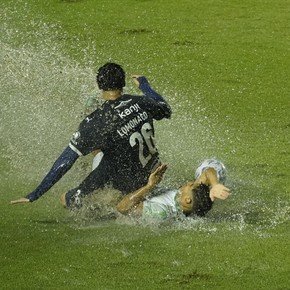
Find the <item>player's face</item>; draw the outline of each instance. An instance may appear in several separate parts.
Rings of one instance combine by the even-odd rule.
[[[194,181],[186,183],[184,186],[183,185],[180,189],[181,195],[180,199],[180,203],[182,210],[184,214],[188,214],[192,213],[194,203],[193,194],[193,190],[195,186]]]

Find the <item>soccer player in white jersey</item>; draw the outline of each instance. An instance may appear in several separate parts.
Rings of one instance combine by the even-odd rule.
[[[187,216],[195,215],[198,216],[203,216],[211,209],[215,199],[220,199],[225,200],[230,194],[230,190],[226,187],[223,184],[226,178],[226,170],[223,164],[219,161],[215,159],[207,159],[200,164],[195,173],[195,180],[186,183],[178,189],[169,190],[165,188],[164,192],[157,196],[151,197],[150,196],[156,186],[162,179],[168,165],[163,164],[156,169],[150,176],[146,185],[124,197],[117,205],[117,210],[121,213],[126,215],[141,216],[146,218],[163,219],[180,216],[180,215]]]

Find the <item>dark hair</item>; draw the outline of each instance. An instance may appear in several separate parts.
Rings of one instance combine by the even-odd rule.
[[[125,73],[122,67],[119,65],[115,63],[106,63],[106,64],[99,68],[97,73],[96,80],[99,87],[101,89],[106,91],[111,90],[115,90],[119,89],[121,90],[125,85]]]
[[[195,214],[198,216],[204,216],[212,207],[213,203],[209,195],[210,190],[209,186],[206,185],[201,183],[198,187],[193,190],[193,194],[194,204],[193,214]]]

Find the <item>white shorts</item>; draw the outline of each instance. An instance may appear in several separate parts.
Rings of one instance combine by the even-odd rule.
[[[208,169],[209,168],[214,168],[217,173],[218,181],[223,184],[225,183],[226,177],[226,169],[223,163],[215,159],[206,159],[200,164],[196,170],[195,175],[195,179],[199,178],[204,170]]]

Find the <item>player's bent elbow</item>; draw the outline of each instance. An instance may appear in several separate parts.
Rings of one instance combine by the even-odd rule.
[[[204,171],[207,181],[207,183],[212,186],[218,183],[218,178],[216,170],[213,168],[208,168]]]
[[[217,176],[216,170],[214,168],[210,167],[208,168],[204,171],[206,175],[210,175]]]

